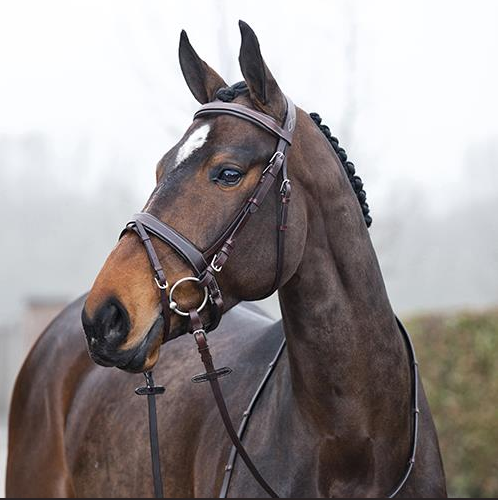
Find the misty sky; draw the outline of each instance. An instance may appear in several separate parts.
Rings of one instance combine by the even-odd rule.
[[[248,21],[258,33],[266,60],[283,88],[302,108],[319,112],[343,142],[379,205],[390,201],[386,195],[400,179],[421,190],[435,209],[443,209],[465,192],[467,180],[464,168],[468,147],[498,139],[498,63],[498,1],[310,1],[304,2],[222,1],[141,2],[123,1],[30,1],[0,2],[0,134],[44,133],[59,161],[51,166],[55,182],[74,184],[65,176],[65,165],[71,153],[83,143],[91,145],[88,167],[78,178],[78,188],[91,189],[115,158],[130,164],[131,182],[145,198],[152,186],[154,165],[188,125],[196,105],[182,79],[177,60],[177,47],[180,28],[186,28],[197,51],[230,82],[240,79],[237,61],[239,45],[238,18]]]

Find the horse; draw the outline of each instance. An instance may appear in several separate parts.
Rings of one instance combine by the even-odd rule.
[[[248,220],[217,279],[224,302],[223,320],[209,336],[217,363],[229,364],[234,372],[220,382],[233,419],[240,418],[285,335],[287,346],[252,414],[243,443],[263,477],[281,497],[385,497],[405,472],[412,445],[412,376],[409,353],[387,295],[378,261],[367,228],[371,221],[363,187],[345,153],[318,118],[297,107],[292,144],[287,153],[292,196],[285,228],[277,228],[280,210],[280,182],[275,183],[257,212]],[[6,489],[8,497],[149,497],[152,493],[146,407],[132,389],[142,381],[142,372],[151,372],[166,386],[166,393],[156,399],[165,497],[215,497],[220,490],[231,445],[207,387],[189,380],[201,367],[188,318],[165,312],[143,243],[134,231],[126,231],[106,260],[89,293],[68,306],[44,332],[29,355],[17,379],[11,406]],[[181,139],[159,162],[156,169],[157,184],[143,210],[171,227],[201,249],[209,248],[257,186],[275,149],[275,137],[253,123],[224,113],[197,117]],[[255,32],[241,20],[240,66],[245,81],[231,86],[197,55],[184,31],[180,36],[179,59],[186,83],[199,103],[231,102],[262,113],[282,125],[288,109],[287,100],[265,62]],[[397,497],[446,497],[446,485],[436,431],[421,380],[420,384],[417,458]],[[169,283],[176,283],[193,273],[187,261],[172,248],[152,234],[151,239]],[[240,459],[234,463],[229,496],[259,499],[267,494]],[[202,287],[190,280],[177,290],[173,307],[194,311],[203,297]],[[274,321],[252,302],[272,294],[277,288],[283,320]],[[285,245],[279,253],[278,231],[285,229]],[[168,321],[168,338],[161,334]]]

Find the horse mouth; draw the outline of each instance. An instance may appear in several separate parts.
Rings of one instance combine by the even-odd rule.
[[[88,350],[91,358],[96,364],[106,367],[116,367],[121,370],[132,373],[141,373],[152,370],[157,362],[158,357],[157,352],[165,341],[164,336],[164,320],[162,315],[159,315],[148,332],[138,346],[128,349],[117,349],[102,345],[90,345]],[[187,326],[185,321],[180,321],[172,326],[167,341],[173,340],[181,336],[187,332]]]
[[[162,315],[159,315],[144,339],[138,347],[129,351],[122,351],[125,353],[129,352],[129,356],[124,359],[120,363],[113,365],[124,371],[134,373],[140,373],[152,370],[157,362],[157,356],[154,356],[156,351],[160,349],[162,344],[178,338],[187,332],[186,326],[181,322],[170,329],[168,338],[164,340],[164,320]]]
[[[116,365],[121,370],[134,373],[140,373],[152,369],[153,365],[150,360],[154,357],[154,353],[159,349],[164,340],[163,337],[163,327],[164,321],[161,314],[155,322],[138,347],[131,351],[131,357],[123,362]]]
[[[155,358],[154,354],[160,347],[163,341],[163,317],[160,315],[138,346],[130,349],[122,350],[116,350],[107,348],[101,345],[89,345],[89,352],[92,359],[96,364],[106,367],[116,367],[124,371],[134,373],[140,373],[152,369],[154,363],[150,360]]]

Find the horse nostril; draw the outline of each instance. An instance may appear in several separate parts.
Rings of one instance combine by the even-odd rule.
[[[113,301],[104,306],[103,310],[102,325],[102,333],[107,341],[120,340],[124,338],[129,333],[129,323],[127,311],[124,308],[119,301]]]
[[[110,304],[105,312],[103,320],[107,334],[112,333],[118,332],[122,331],[124,324],[124,318],[119,309],[115,304]]]
[[[104,304],[97,312],[91,320],[84,310],[82,315],[84,329],[91,346],[103,341],[107,343],[116,344],[116,347],[125,339],[129,332],[130,328],[130,323],[127,311],[117,299],[111,299]]]

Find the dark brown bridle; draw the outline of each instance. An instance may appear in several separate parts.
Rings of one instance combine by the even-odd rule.
[[[247,120],[263,128],[278,137],[276,150],[262,174],[258,185],[232,221],[206,251],[199,250],[194,244],[170,226],[148,213],[137,213],[128,224],[124,232],[131,229],[137,233],[144,245],[155,275],[155,281],[161,292],[162,312],[164,323],[164,341],[168,340],[170,324],[170,309],[187,317],[190,313],[179,310],[173,300],[173,293],[179,282],[170,289],[169,300],[166,291],[169,286],[162,266],[150,239],[150,233],[170,246],[181,256],[194,272],[194,276],[184,280],[195,281],[204,290],[210,306],[210,321],[205,327],[206,331],[211,331],[217,327],[223,313],[223,303],[220,289],[215,276],[220,272],[233,250],[237,237],[244,227],[251,215],[258,210],[278,176],[282,175],[280,194],[281,207],[278,226],[277,263],[275,279],[271,292],[275,290],[280,283],[284,250],[284,233],[287,227],[287,215],[291,192],[291,186],[287,174],[287,150],[291,143],[296,120],[295,105],[288,98],[287,102],[288,110],[283,128],[271,117],[242,105],[234,103],[214,102],[203,105],[193,118],[199,118],[212,115],[227,114]]]
[[[237,455],[241,456],[254,478],[273,499],[279,497],[261,475],[248,455],[241,441],[245,432],[249,418],[285,347],[284,339],[247,409],[237,433],[228,411],[218,379],[231,373],[231,368],[216,369],[207,342],[207,333],[217,328],[223,313],[223,300],[216,276],[222,269],[233,250],[238,236],[252,214],[257,211],[277,179],[281,176],[280,195],[280,208],[277,225],[277,255],[275,277],[271,292],[275,291],[281,283],[285,242],[284,235],[287,228],[287,218],[291,192],[291,185],[287,171],[287,150],[291,145],[296,122],[296,110],[291,100],[287,98],[287,113],[282,127],[271,117],[240,104],[217,101],[203,105],[193,118],[226,114],[246,120],[264,129],[278,138],[277,147],[252,194],[232,221],[210,247],[204,251],[199,250],[194,244],[170,226],[148,213],[137,213],[122,232],[133,230],[138,235],[146,250],[160,294],[163,320],[163,342],[169,340],[171,311],[190,318],[190,330],[196,341],[206,373],[193,377],[193,383],[209,382],[218,408],[227,432],[232,441],[233,445],[225,472],[220,498],[227,496],[234,465]],[[137,395],[148,395],[151,449],[155,496],[163,498],[163,490],[159,450],[155,396],[164,392],[164,388],[155,385],[150,371],[146,376],[146,386],[137,390]],[[409,478],[414,465],[417,445],[419,412],[418,405],[418,366],[410,336],[397,318],[398,325],[407,345],[412,369],[412,399],[413,421],[410,459],[403,476],[388,498],[396,496]],[[194,276],[181,279],[170,288],[166,275],[151,240],[151,234],[174,249],[193,271]],[[187,281],[196,282],[204,292],[204,298],[199,307],[183,312],[174,300],[174,293],[177,287]],[[210,311],[208,323],[204,324],[199,314],[207,305]]]

